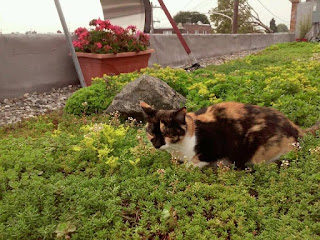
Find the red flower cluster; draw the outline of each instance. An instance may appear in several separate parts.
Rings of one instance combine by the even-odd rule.
[[[115,53],[113,54],[124,52],[137,52],[141,51],[146,50],[149,45],[149,36],[139,31],[136,27],[131,25],[126,28],[125,29],[119,26],[113,25],[108,20],[104,21],[100,19],[95,19],[90,22],[90,26],[95,27],[89,31],[85,28],[79,28],[75,30],[75,34],[78,38],[72,42],[77,52],[96,53],[102,54],[107,53]]]

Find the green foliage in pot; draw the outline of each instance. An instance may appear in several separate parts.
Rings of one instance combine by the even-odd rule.
[[[305,39],[309,31],[311,30],[312,26],[311,17],[309,16],[305,16],[300,20],[299,25],[299,29],[298,38],[301,39]]]

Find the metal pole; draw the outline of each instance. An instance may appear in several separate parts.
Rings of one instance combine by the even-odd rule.
[[[151,3],[151,29],[150,33],[153,34],[154,32],[154,16],[153,12],[154,6],[153,8],[153,3]]]
[[[154,34],[154,23],[156,22],[160,23],[160,21],[155,21],[154,18],[153,10],[157,8],[158,8],[162,9],[161,8],[160,6],[156,6],[152,4],[154,3],[151,3],[151,32],[149,33]]]
[[[167,17],[172,26],[178,37],[186,52],[193,62],[195,64],[199,63],[198,62],[194,56],[195,55],[191,54],[191,51],[189,47],[183,37],[175,22],[171,16],[171,15],[167,9],[163,1],[164,0],[158,0],[158,1],[160,5]]]
[[[80,66],[78,59],[76,55],[75,50],[73,46],[71,38],[63,13],[59,0],[54,0],[55,2],[56,8],[58,12],[59,16],[64,32],[66,38],[70,49],[73,60],[74,65],[76,69],[78,77],[80,81],[81,87],[85,87],[87,86],[84,79]]]
[[[232,29],[232,33],[234,34],[238,33],[238,22],[239,6],[239,0],[234,0],[234,4],[233,17]]]

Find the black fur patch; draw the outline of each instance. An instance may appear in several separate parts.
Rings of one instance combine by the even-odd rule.
[[[147,133],[148,132],[154,136],[151,140],[151,142],[155,148],[159,148],[164,145],[165,145],[165,141],[163,135],[161,134],[160,127],[160,122],[156,122],[150,123],[150,121],[147,129]]]
[[[281,141],[282,137],[293,137],[297,140],[299,135],[298,130],[294,128],[284,116],[273,110],[268,108],[263,108],[251,105],[245,105],[245,110],[248,112],[241,119],[237,120],[229,118],[224,107],[219,107],[214,110],[214,117],[215,121],[211,122],[206,122],[196,121],[196,132],[197,144],[195,148],[196,153],[199,154],[200,161],[211,162],[215,162],[220,159],[226,158],[230,161],[234,163],[236,167],[243,169],[254,155],[259,147],[265,145],[274,136],[275,141]],[[259,131],[249,131],[252,127],[259,124],[259,119],[264,124]],[[239,126],[241,126],[241,131],[239,130]]]

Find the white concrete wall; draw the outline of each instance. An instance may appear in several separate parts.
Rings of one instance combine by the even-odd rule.
[[[298,38],[299,38],[300,30],[300,25],[304,22],[308,20],[310,20],[310,24],[311,23],[313,11],[313,9],[316,5],[318,3],[314,2],[302,2],[298,4],[297,13],[296,24],[295,37]],[[311,29],[310,31],[307,35],[307,39],[311,37]]]
[[[69,85],[70,84],[78,84],[78,80],[71,57],[68,56],[69,51],[63,34],[52,34],[48,35],[44,34],[28,35],[9,35],[0,35],[0,100],[7,98],[17,97],[23,95],[24,93],[49,91],[50,89]]]
[[[40,92],[48,91],[54,88],[65,86],[72,84],[78,84],[77,76],[72,62],[64,35],[60,34],[37,34],[35,35],[0,35],[0,99],[19,97],[27,92],[31,93],[35,91]],[[184,35],[194,55],[197,59],[206,58],[247,50],[261,49],[270,45],[281,42],[289,42],[294,40],[294,34],[250,34],[246,35]],[[157,63],[163,66],[180,66],[190,62],[190,58],[185,52],[176,35],[151,35],[150,40],[151,44],[150,48],[154,48],[155,50],[150,59],[149,66]]]
[[[224,34],[202,35],[183,35],[190,48],[196,60],[208,58],[215,56],[225,55],[246,50],[251,50],[262,49],[273,44],[284,42],[289,42],[294,41],[294,34],[282,33],[278,33],[274,34]],[[176,35],[153,35],[150,40],[151,44],[151,47],[157,49],[151,57],[149,64],[158,63],[164,66],[180,66],[191,62],[189,57],[180,43]]]

